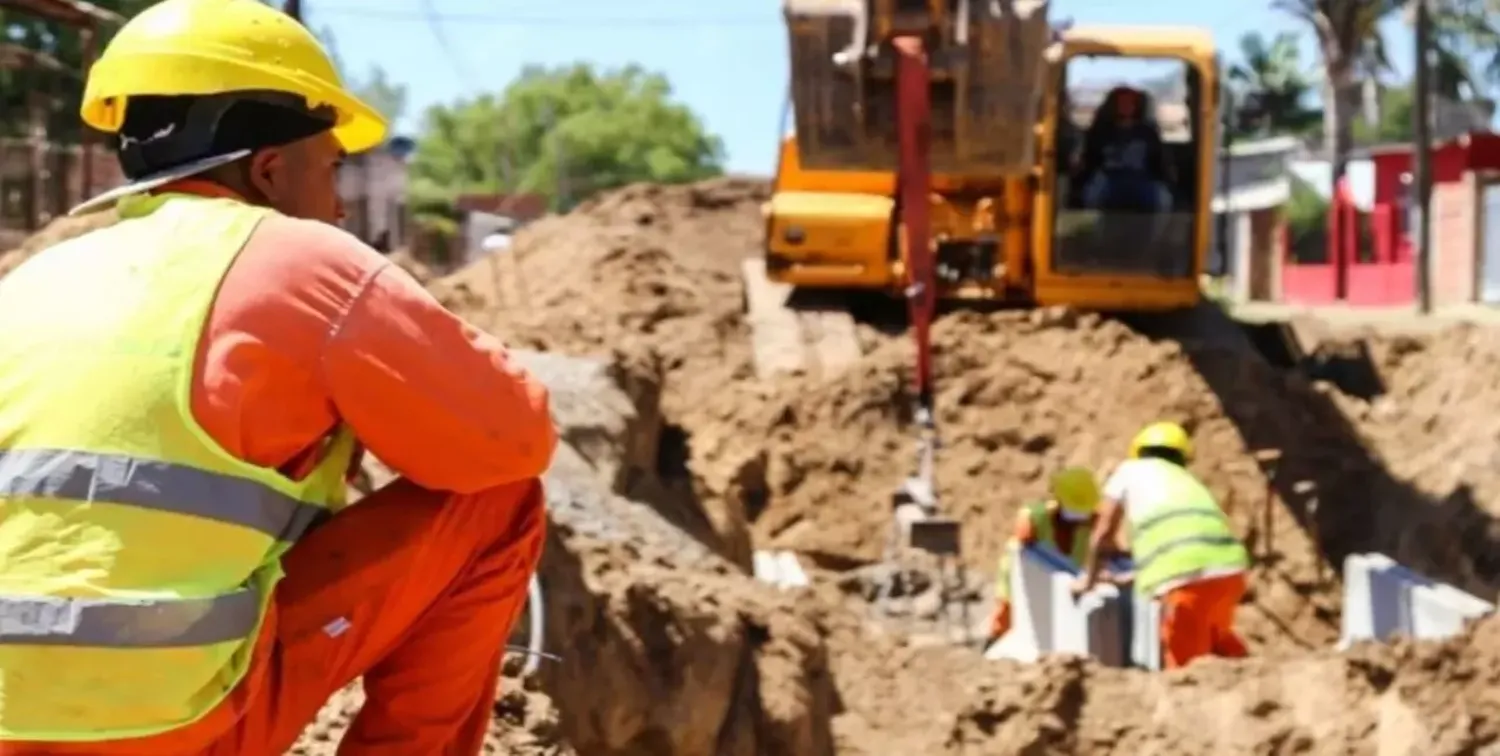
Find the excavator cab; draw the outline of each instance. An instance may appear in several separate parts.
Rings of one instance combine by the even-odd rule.
[[[1218,112],[1214,50],[1206,33],[1186,29],[1076,28],[1067,33],[1061,54],[1052,68],[1047,112],[1042,124],[1042,152],[1052,157],[1039,164],[1037,214],[1034,239],[1034,299],[1040,304],[1063,304],[1101,310],[1170,310],[1195,305],[1200,297],[1199,281],[1209,240]]]

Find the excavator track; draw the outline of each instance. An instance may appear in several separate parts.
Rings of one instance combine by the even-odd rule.
[[[763,258],[752,258],[745,261],[742,267],[745,297],[745,314],[751,330],[753,355],[758,378],[765,381],[782,374],[801,374],[825,379],[840,375],[863,356],[857,325],[841,296],[830,292],[799,292],[789,285],[768,280]]]

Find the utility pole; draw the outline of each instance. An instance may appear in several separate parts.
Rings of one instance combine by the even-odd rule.
[[[1432,23],[1429,0],[1413,0],[1416,4],[1415,33],[1415,81],[1413,138],[1414,172],[1414,198],[1417,205],[1417,226],[1415,234],[1417,297],[1421,314],[1432,313],[1432,280],[1433,276],[1431,218],[1432,176],[1431,157],[1431,67],[1430,62]]]

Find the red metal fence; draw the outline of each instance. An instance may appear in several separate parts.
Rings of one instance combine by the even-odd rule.
[[[1346,184],[1340,184],[1330,204],[1325,256],[1321,262],[1298,262],[1290,256],[1292,247],[1290,241],[1282,247],[1289,251],[1281,270],[1281,300],[1292,304],[1317,305],[1336,303],[1369,306],[1409,305],[1415,298],[1415,267],[1403,227],[1403,218],[1395,206],[1383,204],[1366,213],[1358,209]]]

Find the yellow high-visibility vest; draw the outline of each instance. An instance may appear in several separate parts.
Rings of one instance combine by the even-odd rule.
[[[220,447],[192,417],[190,399],[195,353],[220,282],[258,223],[271,212],[236,201],[173,194],[126,199],[119,223],[46,250],[0,281],[0,741],[93,742],[156,734],[189,725],[213,709],[243,678],[273,588],[282,576],[279,559],[312,525],[344,504],[344,475],[353,454],[353,437],[345,427],[333,434],[315,471],[301,482],[236,459]]]
[[[1127,512],[1135,570],[1135,591],[1151,597],[1169,583],[1207,572],[1243,570],[1249,567],[1248,552],[1234,533],[1229,519],[1210,492],[1188,469],[1161,459],[1145,459],[1133,462],[1158,477],[1158,484],[1144,501],[1131,501]]]

